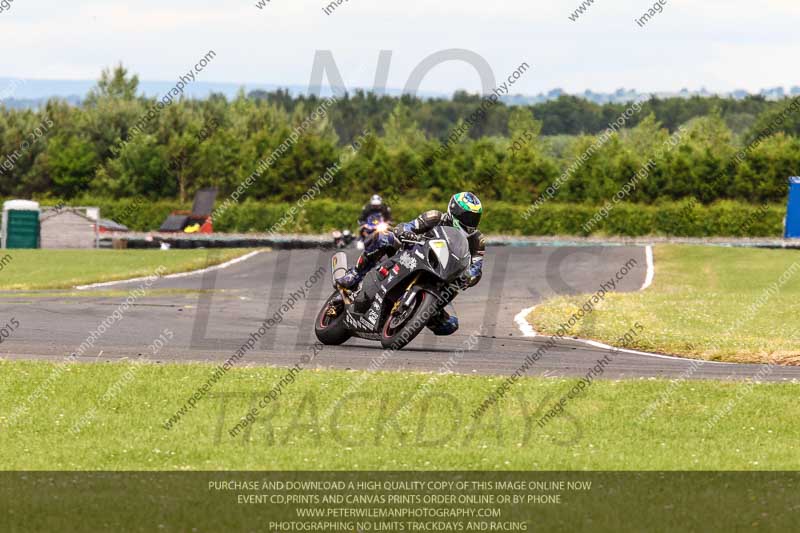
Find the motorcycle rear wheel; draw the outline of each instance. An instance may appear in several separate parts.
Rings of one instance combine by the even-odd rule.
[[[343,303],[337,316],[331,316],[328,311],[332,304],[333,300],[339,296],[339,292],[334,292],[326,301],[317,315],[315,323],[315,333],[318,340],[325,345],[339,345],[345,342],[351,338],[352,334],[345,324],[344,317],[345,313]]]

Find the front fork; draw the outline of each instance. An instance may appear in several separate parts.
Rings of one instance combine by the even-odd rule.
[[[395,303],[390,315],[394,315],[398,310],[405,311],[412,308],[417,295],[424,288],[417,284],[420,274],[418,274],[408,286],[402,297]],[[447,306],[455,299],[459,291],[456,290],[452,291],[447,290],[437,296],[432,295],[439,303],[440,310],[446,310]]]
[[[404,311],[412,306],[417,293],[422,289],[416,285],[420,276],[419,272],[410,282],[402,296],[395,303],[389,315],[394,315],[398,310]]]
[[[330,316],[334,318],[338,316],[341,312],[345,310],[345,306],[347,305],[348,301],[346,297],[345,292],[342,288],[338,290],[340,297],[341,295],[341,300],[337,302],[335,300],[330,302],[326,310],[326,315]]]

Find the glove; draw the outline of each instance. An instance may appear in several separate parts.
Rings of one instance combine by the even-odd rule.
[[[400,240],[418,240],[418,235],[409,229],[406,224],[401,224],[395,227],[393,232],[396,237]]]
[[[464,289],[470,288],[476,285],[480,280],[482,276],[482,272],[483,260],[479,259],[472,263],[467,272],[461,281],[461,288]]]

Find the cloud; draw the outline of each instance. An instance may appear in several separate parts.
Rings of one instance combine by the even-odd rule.
[[[599,0],[575,23],[567,18],[581,0],[533,3],[528,0],[505,0],[493,3],[473,0],[409,0],[402,2],[348,0],[330,16],[323,14],[324,0],[273,0],[261,11],[255,7],[256,0],[229,2],[205,0],[143,0],[133,3],[40,0],[29,2],[18,1],[10,12],[0,14],[0,29],[7,45],[0,59],[2,75],[30,78],[96,78],[103,68],[121,61],[146,80],[172,80],[209,49],[217,50],[219,58],[204,75],[206,81],[252,82],[307,85],[316,49],[331,49],[348,85],[371,86],[379,50],[393,50],[389,86],[402,88],[414,67],[426,56],[446,48],[467,48],[481,54],[491,64],[498,80],[524,60],[536,67],[514,90],[530,94],[561,86],[572,92],[615,89],[622,86],[644,90],[677,90],[682,87],[727,90],[741,87],[753,90],[770,85],[798,84],[792,68],[797,51],[795,35],[800,18],[800,5],[789,0],[743,1],[704,0],[669,0],[664,12],[642,29],[633,22],[649,5],[644,0]],[[460,88],[478,90],[478,79],[470,67],[454,63],[437,67],[424,82],[423,90],[447,92]]]

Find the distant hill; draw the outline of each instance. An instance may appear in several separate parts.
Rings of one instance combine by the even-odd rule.
[[[53,97],[62,98],[75,105],[79,104],[91,88],[97,83],[93,80],[28,80],[0,77],[0,103],[10,108],[37,108]],[[234,98],[241,89],[248,94],[254,91],[274,91],[285,88],[293,97],[308,93],[308,86],[248,83],[242,84],[237,83],[207,82],[198,81],[188,85],[183,93],[188,97],[199,99],[205,98],[214,93],[224,94],[229,99]],[[626,102],[648,97],[653,93],[642,93],[635,90],[622,88],[610,93],[596,92],[589,90],[573,95],[598,104]],[[571,94],[559,88],[535,95],[511,95],[500,98],[508,105],[530,105],[557,99],[560,95]],[[686,89],[676,92],[659,92],[654,94],[662,98],[699,96],[704,97],[716,95],[738,99],[742,99],[752,94],[744,90],[739,90],[723,93],[714,93],[703,89],[691,91]],[[151,96],[164,94],[174,87],[176,81],[141,81],[139,87],[144,94]],[[791,96],[800,95],[800,87],[794,86],[787,90],[781,87],[763,89],[756,93],[770,100],[776,100]],[[449,99],[452,95],[443,93],[429,92],[420,92],[419,96],[424,99],[435,98]],[[329,87],[318,88],[313,92],[327,96],[331,94]],[[399,95],[403,90],[390,88],[385,91],[390,95]],[[371,89],[354,87],[349,90],[362,89],[367,91]]]

